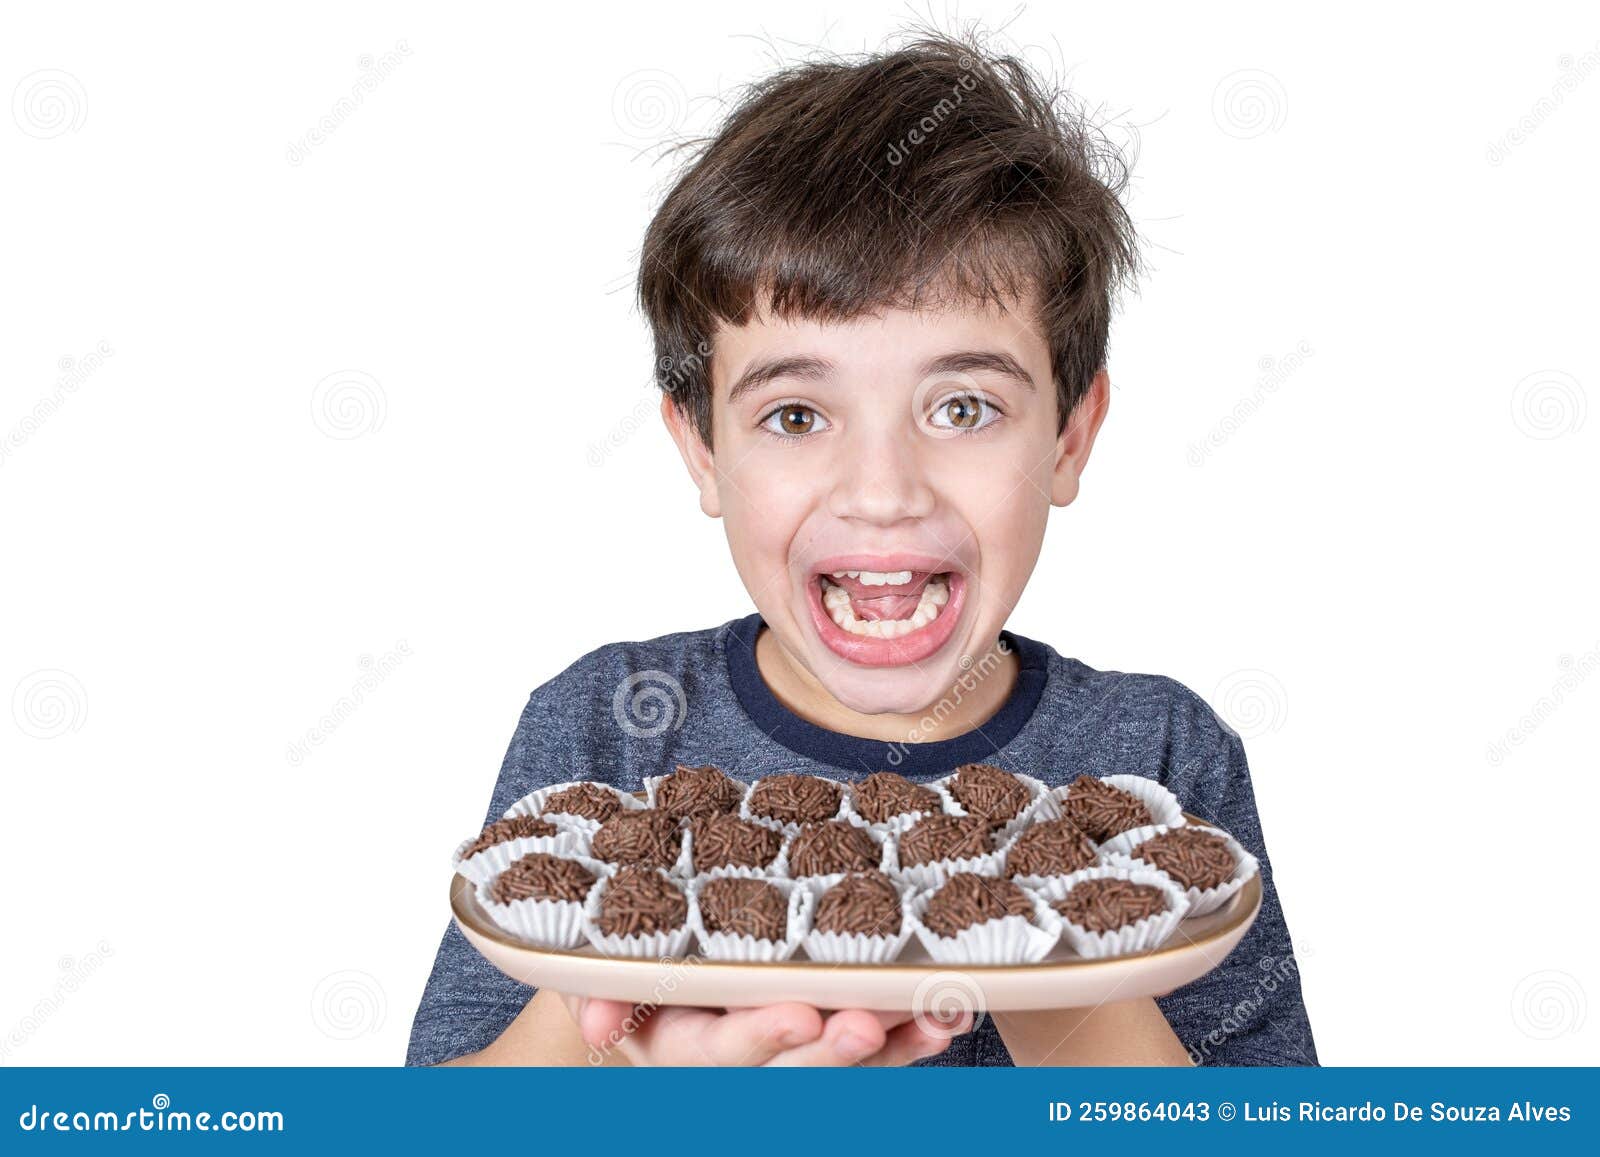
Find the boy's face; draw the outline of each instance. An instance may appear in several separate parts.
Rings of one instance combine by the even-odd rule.
[[[720,328],[713,339],[713,449],[708,449],[668,399],[662,407],[700,491],[704,512],[722,517],[737,569],[787,662],[811,676],[837,701],[856,712],[912,714],[936,702],[995,641],[1037,561],[1050,506],[1070,503],[1105,410],[1108,385],[1104,372],[1060,433],[1048,344],[1026,310],[968,309],[892,310],[850,322],[784,321],[760,313],[745,326]]]

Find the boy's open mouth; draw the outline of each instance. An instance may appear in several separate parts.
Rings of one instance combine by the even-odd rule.
[[[850,662],[870,666],[891,666],[918,662],[935,652],[949,639],[959,614],[966,585],[959,572],[905,569],[890,571],[842,568],[812,574],[810,597],[814,621],[825,646]]]

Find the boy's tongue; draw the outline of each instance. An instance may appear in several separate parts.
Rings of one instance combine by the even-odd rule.
[[[864,621],[897,620],[910,618],[917,610],[923,589],[932,576],[932,572],[913,572],[910,583],[890,586],[862,584],[857,578],[828,576],[827,581],[846,590],[849,595],[853,612],[857,618]]]

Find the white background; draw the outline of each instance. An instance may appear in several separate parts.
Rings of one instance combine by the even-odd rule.
[[[694,6],[272,5],[247,18],[208,6],[52,5],[8,8],[0,38],[0,263],[0,584],[0,864],[5,872],[0,1030],[3,1063],[396,1063],[445,918],[449,849],[477,825],[526,694],[594,645],[715,624],[749,611],[717,525],[703,518],[654,412],[646,332],[629,296],[639,237],[672,169],[651,146],[712,123],[721,99],[803,48],[870,49],[916,8],[742,1]],[[1595,502],[1600,483],[1596,302],[1600,23],[1586,6],[1520,5],[1513,20],[1353,4],[1315,20],[1268,5],[1199,12],[1037,4],[996,37],[1100,107],[1138,157],[1132,203],[1152,268],[1112,335],[1113,404],[1078,504],[1058,514],[1013,627],[1096,666],[1167,673],[1197,689],[1243,732],[1322,1059],[1331,1063],[1597,1063],[1593,897],[1600,661]],[[399,62],[320,143],[289,153],[387,52]],[[360,707],[296,761],[288,752],[367,676]],[[931,10],[940,24],[1010,17],[1009,1]]]

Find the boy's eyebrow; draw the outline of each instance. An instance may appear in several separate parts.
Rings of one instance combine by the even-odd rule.
[[[728,399],[730,405],[742,396],[777,378],[793,377],[811,380],[819,380],[831,374],[834,367],[830,361],[810,355],[790,355],[754,362],[741,375],[731,388]]]
[[[952,375],[988,371],[1012,378],[1031,391],[1036,390],[1036,385],[1031,376],[1015,358],[1005,352],[984,350],[969,350],[942,355],[931,360],[923,367],[923,376]]]

